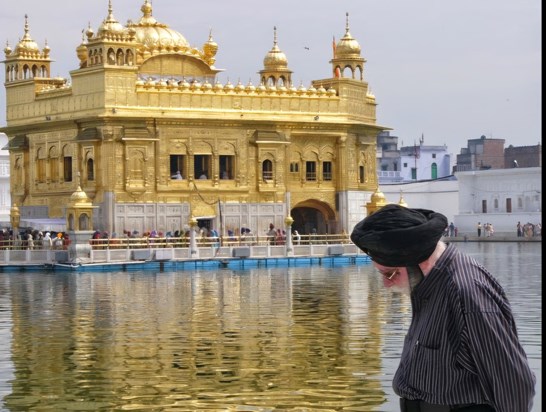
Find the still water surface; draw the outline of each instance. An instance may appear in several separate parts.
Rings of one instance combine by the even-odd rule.
[[[398,411],[398,400],[390,387],[411,315],[409,297],[384,289],[380,277],[369,264],[358,266],[330,267],[298,267],[265,269],[180,272],[34,273],[0,273],[0,396],[4,411]],[[485,264],[497,277],[511,300],[520,335],[537,378],[537,394],[533,411],[541,411],[541,297],[541,243],[457,243],[458,247]]]

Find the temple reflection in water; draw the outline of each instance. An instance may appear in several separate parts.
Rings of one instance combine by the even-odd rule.
[[[370,276],[373,269],[368,265],[341,269],[320,267],[300,268],[255,269],[247,271],[202,271],[191,273],[95,273],[71,275],[21,273],[19,277],[2,280],[11,297],[12,340],[9,349],[13,372],[9,393],[3,400],[10,411],[30,408],[79,410],[86,405],[93,410],[111,410],[178,407],[188,410],[228,410],[261,406],[265,410],[308,407],[312,410],[374,410],[385,401],[382,367],[384,354],[385,322],[401,322],[390,318],[387,308],[396,296],[384,293],[378,276]]]

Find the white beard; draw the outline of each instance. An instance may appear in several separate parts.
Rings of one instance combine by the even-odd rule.
[[[409,286],[410,285],[402,285],[394,284],[387,288],[392,292],[401,293],[409,296],[411,293]]]

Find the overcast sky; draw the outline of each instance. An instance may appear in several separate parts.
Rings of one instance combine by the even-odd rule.
[[[218,76],[221,82],[259,83],[258,71],[263,68],[263,59],[273,43],[273,27],[277,26],[278,44],[287,57],[295,85],[309,86],[311,80],[331,77],[332,38],[339,40],[345,33],[345,13],[349,13],[350,34],[360,43],[366,63],[364,75],[377,99],[377,124],[392,128],[391,135],[399,136],[399,144],[411,145],[423,135],[427,145],[447,145],[450,153],[457,154],[467,141],[482,136],[505,139],[505,147],[541,144],[541,1],[537,0],[282,0],[271,1],[243,0],[152,0],[153,16],[182,34],[192,46],[202,47],[211,29],[219,48],[215,67],[226,70]],[[24,32],[24,16],[28,13],[31,37],[42,48],[46,41],[51,50],[53,76],[70,77],[69,72],[79,67],[75,50],[81,41],[82,31],[90,23],[95,32],[107,15],[108,0],[46,0],[17,0],[4,7],[0,17],[0,40],[14,48]],[[142,15],[140,8],[145,0],[112,0],[115,19],[125,25],[128,19],[138,21]],[[5,126],[5,89],[0,89],[0,126]]]

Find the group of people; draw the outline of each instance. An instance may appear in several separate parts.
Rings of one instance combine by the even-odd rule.
[[[284,245],[286,242],[286,231],[283,229],[277,228],[276,230],[273,223],[270,223],[268,233],[267,231],[267,236],[268,244],[273,245]]]
[[[488,222],[483,225],[479,222],[478,222],[476,227],[477,231],[477,236],[480,237],[482,236],[482,230],[485,237],[490,237],[494,234],[494,229],[493,224],[492,224]]]
[[[536,225],[529,222],[523,225],[518,221],[516,228],[517,232],[517,237],[523,237],[528,238],[536,236],[541,236],[541,225],[540,223],[536,224]]]
[[[44,232],[39,230],[29,229],[24,230],[15,235],[14,234],[13,230],[2,229],[0,232],[0,248],[6,248],[11,247],[31,250],[40,249],[47,249],[60,250],[67,249],[70,242],[69,235],[63,232]]]

